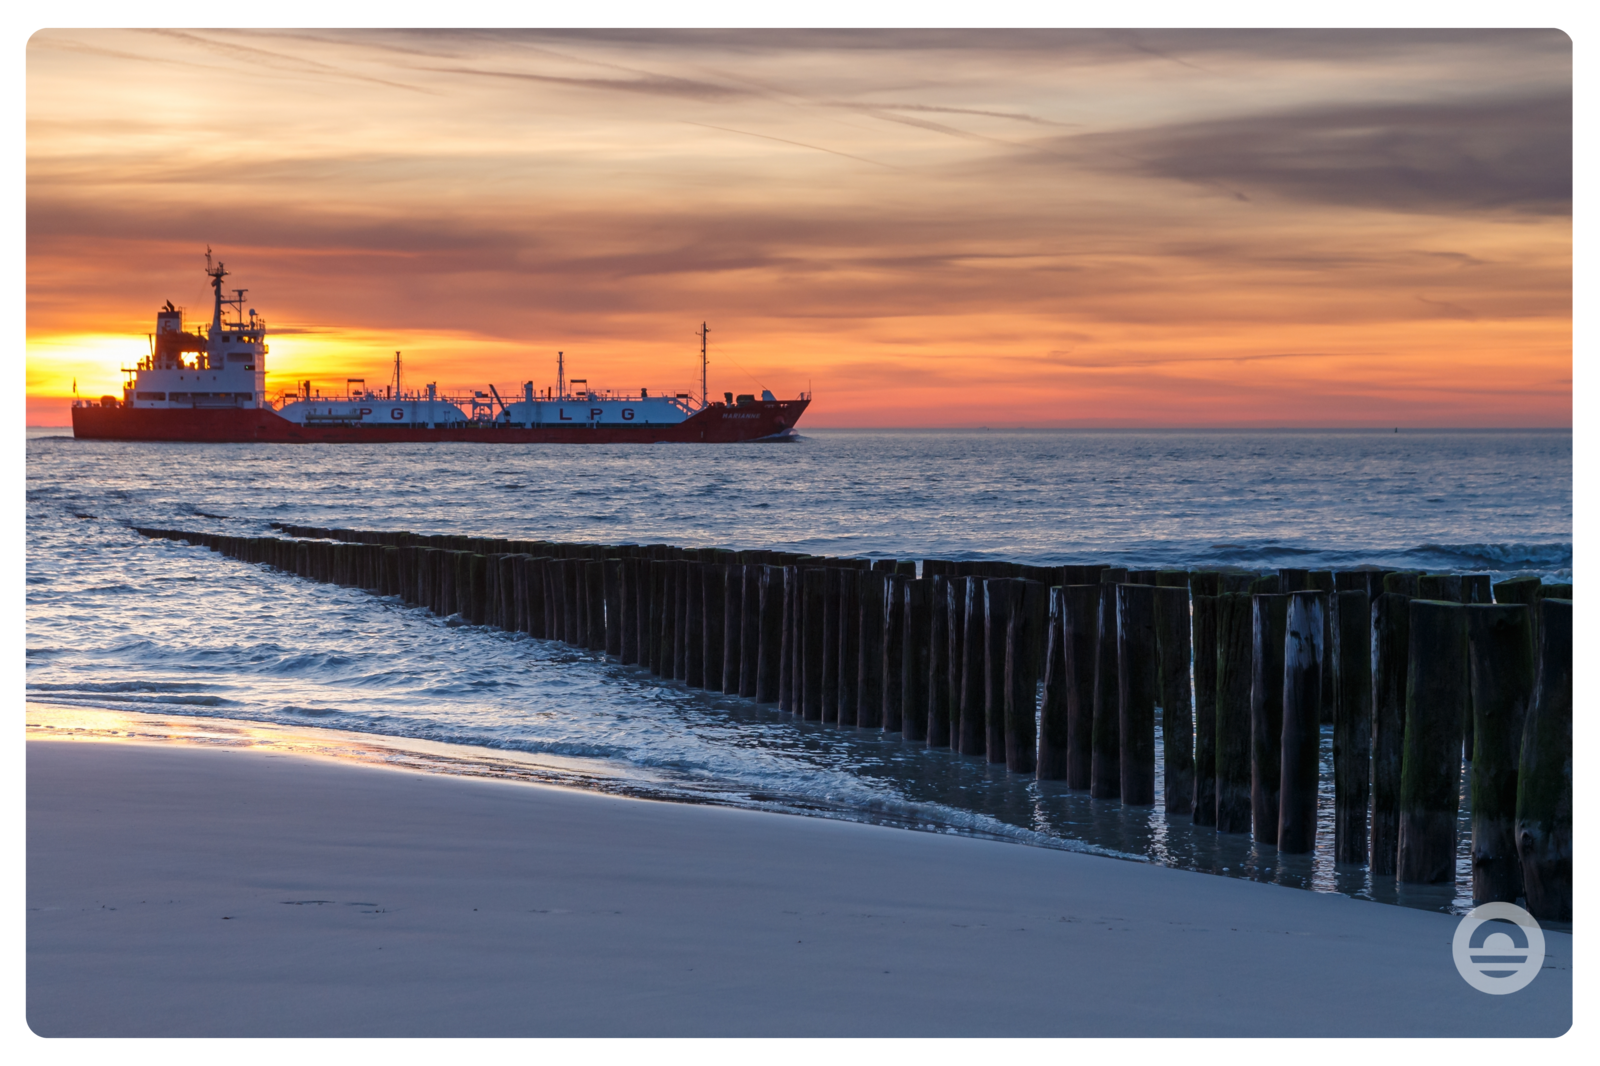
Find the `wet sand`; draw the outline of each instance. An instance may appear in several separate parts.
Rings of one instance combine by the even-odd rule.
[[[638,800],[568,789],[422,773],[256,750],[32,738],[28,740],[28,1024],[46,1036],[1555,1036],[1571,1025],[1571,934],[1548,931],[1546,968],[1525,991],[1492,997],[1469,988],[1451,964],[1452,916],[1082,854],[813,818]]]

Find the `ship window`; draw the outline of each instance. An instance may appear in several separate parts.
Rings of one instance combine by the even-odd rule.
[[[157,391],[140,391],[136,393],[136,398],[140,400],[165,401],[167,397],[165,392]]]
[[[231,352],[226,355],[227,362],[247,362],[253,358],[253,353],[247,352]]]

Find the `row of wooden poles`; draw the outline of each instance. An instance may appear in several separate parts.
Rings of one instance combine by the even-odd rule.
[[[1412,883],[1454,882],[1463,759],[1469,761],[1474,901],[1523,899],[1535,917],[1571,920],[1571,588],[1520,577],[1491,586],[1488,576],[1382,571],[1135,571],[1100,565],[1041,567],[990,561],[908,560],[824,558],[777,551],[582,544],[278,525],[286,537],[243,537],[143,528],[145,536],[179,539],[315,580],[357,587],[451,616],[601,652],[690,686],[771,704],[808,720],[890,732],[1135,806],[1156,803],[1156,721],[1162,725],[1165,811],[1293,853],[1311,853],[1316,842],[1321,724],[1333,726],[1334,858]]]

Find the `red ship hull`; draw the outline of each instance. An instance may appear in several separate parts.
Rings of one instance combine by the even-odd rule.
[[[494,423],[428,428],[350,424],[302,425],[261,408],[170,409],[83,406],[72,408],[74,436],[79,439],[135,441],[317,443],[473,442],[502,444],[725,443],[780,439],[790,434],[810,399],[767,401],[730,407],[716,403],[678,424],[627,426],[585,424],[525,427]]]

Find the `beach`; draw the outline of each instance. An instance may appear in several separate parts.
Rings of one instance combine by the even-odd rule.
[[[1572,1023],[1571,934],[1547,931],[1545,968],[1529,988],[1507,997],[1479,994],[1457,975],[1449,951],[1455,916],[1071,852],[838,821],[401,770],[249,749],[30,737],[28,744],[28,1023],[39,1036],[1556,1036]]]

